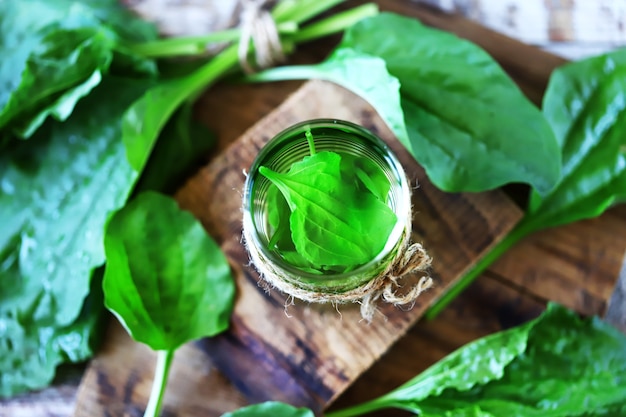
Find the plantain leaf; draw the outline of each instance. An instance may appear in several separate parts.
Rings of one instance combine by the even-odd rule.
[[[74,2],[66,0],[24,0],[0,2],[0,50],[3,58],[0,62],[0,79],[5,80],[0,86],[0,126],[23,138],[29,138],[50,115],[59,120],[67,120],[77,101],[88,94],[101,80],[103,75],[109,72],[114,57],[122,57],[121,61],[134,61],[134,66],[126,66],[126,74],[129,69],[155,73],[154,63],[120,50],[125,41],[155,39],[156,32],[153,26],[133,16],[114,0],[99,0],[87,2]]]
[[[555,133],[562,156],[562,177],[553,190],[543,195],[532,190],[526,214],[510,233],[495,246],[430,308],[426,316],[432,318],[497,259],[517,242],[535,231],[601,215],[607,209],[616,204],[626,201],[626,48],[611,53],[569,64],[555,70],[550,79],[543,103],[543,112]]]
[[[562,178],[555,189],[545,196],[532,193],[524,226],[532,230],[565,224],[582,219],[598,216],[611,206],[626,200],[626,48],[615,52],[566,65],[556,70],[551,77],[544,99],[543,111],[555,132],[561,146],[563,159]]]
[[[202,66],[190,73],[180,77],[167,80],[154,86],[132,104],[125,112],[122,123],[122,139],[126,147],[128,160],[135,170],[141,171],[147,162],[161,132],[179,107],[185,103],[189,104],[194,101],[198,94],[217,80],[222,73],[237,63],[237,46],[231,46]]]
[[[514,181],[530,184],[542,195],[548,193],[560,178],[560,152],[552,130],[541,113],[523,94],[497,63],[484,51],[472,43],[445,32],[426,27],[416,20],[390,13],[382,14],[363,20],[347,30],[339,47],[326,61],[316,66],[296,66],[272,69],[251,77],[252,82],[312,77],[330,80],[351,90],[370,102],[400,141],[425,169],[431,181],[442,190],[452,192],[489,190]]]
[[[204,126],[192,118],[192,105],[189,103],[182,106],[167,123],[154,146],[135,189],[136,192],[151,190],[168,194],[175,192],[177,188],[191,173],[200,168],[200,163],[215,143],[215,136]]]
[[[360,52],[350,47],[341,47],[336,50],[323,62],[316,65],[283,66],[267,70],[247,77],[247,81],[261,82],[300,79],[321,79],[333,82],[346,88],[369,102],[375,109],[399,140],[403,143],[408,143],[409,139],[406,127],[400,100],[400,84],[397,78],[389,74],[384,60],[379,57]]]
[[[369,159],[355,156],[355,155],[346,154],[342,156],[341,166],[341,170],[344,177],[349,177],[351,172],[354,172],[356,182],[353,184],[357,187],[364,187],[382,202],[387,202],[391,185],[386,177],[384,172],[379,169],[374,162]]]
[[[291,212],[287,202],[277,187],[270,187],[268,190],[268,220],[269,224],[272,229],[272,236],[268,245],[270,249],[278,249],[282,251],[289,250],[296,250],[291,237],[291,232],[289,224],[289,219]]]
[[[523,94],[495,61],[484,51],[472,43],[445,32],[427,27],[416,20],[388,13],[383,13],[375,17],[364,20],[347,31],[340,47],[348,47],[362,53],[380,57],[385,60],[389,73],[399,80],[405,120],[410,141],[404,144],[425,169],[433,183],[445,191],[478,191],[494,188],[510,182],[529,183],[542,194],[548,192],[559,179],[559,149],[549,126],[539,111]]]
[[[387,408],[400,408],[425,417],[437,416],[482,417],[516,416],[535,417],[620,416],[626,414],[626,392],[623,388],[626,383],[626,336],[613,327],[597,318],[581,319],[573,312],[551,303],[542,316],[521,326],[488,336],[466,345],[437,363],[423,373],[391,392],[370,402],[357,406],[359,413]],[[348,409],[328,415],[357,415]]]
[[[362,193],[341,175],[341,156],[333,152],[319,152],[293,164],[288,173],[277,173],[266,167],[261,167],[259,172],[270,180],[280,191],[288,202],[291,211],[290,220],[291,235],[296,249],[307,261],[316,266],[356,266],[372,260],[383,248],[397,220],[392,210],[383,202],[370,192]]]
[[[227,328],[234,301],[235,286],[227,260],[217,244],[213,241],[200,224],[189,212],[181,210],[173,199],[154,192],[148,191],[141,194],[113,216],[106,230],[105,245],[107,261],[103,285],[105,296],[105,304],[118,318],[135,340],[145,343],[155,350],[172,351],[188,341],[217,334]]]
[[[70,334],[89,292],[92,271],[104,262],[104,226],[110,214],[124,204],[138,176],[126,162],[125,149],[120,140],[120,119],[124,108],[146,89],[145,82],[108,78],[85,99],[85,104],[64,123],[49,122],[28,141],[12,143],[0,156],[0,293],[0,397],[29,389],[39,388],[49,383],[58,364],[78,355],[68,355],[62,347],[61,334]],[[113,97],[110,93],[111,89],[120,92]],[[89,349],[82,356],[88,356]]]

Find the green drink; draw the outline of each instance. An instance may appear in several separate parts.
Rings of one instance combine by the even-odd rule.
[[[244,236],[253,261],[264,276],[276,276],[287,286],[283,288],[270,279],[273,284],[297,297],[290,289],[309,291],[322,295],[322,301],[326,301],[325,295],[344,294],[364,285],[388,271],[399,250],[408,238],[410,227],[410,189],[402,167],[387,145],[369,131],[349,122],[325,119],[300,123],[278,134],[260,152],[253,164],[246,182],[244,196]]]

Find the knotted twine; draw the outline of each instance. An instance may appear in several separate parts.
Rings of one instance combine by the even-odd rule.
[[[405,223],[405,227],[400,244],[396,249],[395,255],[382,272],[361,285],[343,292],[323,291],[317,286],[299,282],[297,278],[290,275],[265,256],[257,245],[252,235],[255,229],[251,216],[244,215],[243,222],[243,239],[252,263],[259,273],[262,279],[268,283],[270,287],[275,288],[292,297],[305,301],[315,303],[327,303],[342,304],[350,302],[360,303],[360,314],[365,321],[371,322],[377,309],[377,303],[379,299],[397,306],[413,304],[420,294],[432,286],[433,282],[432,278],[425,273],[433,261],[420,243],[411,243],[411,210],[409,206],[408,219]],[[422,274],[417,283],[409,287],[408,291],[400,292],[407,277],[414,274]]]
[[[255,58],[254,62],[257,68],[262,69],[267,68],[273,65],[277,62],[281,62],[285,58],[278,30],[276,24],[269,11],[264,7],[268,1],[262,0],[244,0],[242,3],[243,8],[240,20],[241,36],[238,47],[238,55],[240,64],[245,73],[250,74],[255,73],[255,68],[249,63],[249,52],[252,45],[255,53]]]

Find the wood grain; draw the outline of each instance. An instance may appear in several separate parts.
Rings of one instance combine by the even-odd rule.
[[[519,243],[515,249],[507,253],[489,269],[495,277],[534,297],[547,298],[587,315],[604,315],[626,253],[626,206],[621,205],[610,210],[600,217],[535,233]]]
[[[127,417],[142,416],[149,397],[156,360],[156,353],[145,345],[133,341],[117,321],[113,320],[106,336],[106,344],[91,363],[84,376],[78,394],[74,416],[95,417]],[[188,344],[177,350],[170,372],[168,388],[165,394],[161,416],[189,417],[194,416],[218,416],[225,412],[231,411],[248,404],[242,396],[214,366],[210,359],[194,344]]]
[[[230,259],[236,272],[239,294],[230,330],[225,334],[201,343],[219,367],[251,401],[280,400],[319,411],[335,398],[397,340],[422,313],[426,307],[469,267],[486,250],[513,226],[519,218],[520,212],[514,204],[500,192],[473,194],[449,194],[440,192],[429,183],[423,171],[397,141],[369,105],[353,94],[331,83],[313,81],[306,84],[277,109],[250,129],[233,145],[187,183],[176,195],[181,206],[191,211],[220,243]],[[318,117],[332,117],[356,122],[374,131],[394,149],[413,183],[421,185],[414,193],[414,239],[423,242],[435,259],[433,269],[438,282],[435,288],[420,299],[412,310],[406,311],[383,305],[372,326],[362,322],[356,305],[342,306],[336,309],[301,303],[285,307],[288,302],[285,296],[274,291],[267,293],[259,283],[259,276],[249,265],[248,256],[241,243],[241,192],[245,178],[243,172],[248,169],[259,149],[275,134],[294,123]]]

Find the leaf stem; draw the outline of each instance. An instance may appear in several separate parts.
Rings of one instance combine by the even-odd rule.
[[[222,77],[238,69],[238,45],[233,43],[200,67],[190,74],[157,85],[148,91],[127,110],[124,116],[123,129],[123,140],[126,147],[129,160],[134,169],[139,171],[143,168],[158,136],[167,121],[180,105],[186,102],[194,102],[203,91]],[[281,8],[293,16],[292,21],[298,23],[305,17],[309,17],[310,10],[305,10],[308,4],[314,4],[313,10],[325,11],[320,6],[331,7],[341,1],[338,0],[307,0],[297,1],[293,0],[279,3],[288,5]],[[319,29],[312,32],[306,37],[300,37],[298,42],[309,40],[328,32]],[[286,50],[292,49],[295,42],[286,35],[282,41]],[[336,30],[340,27],[335,24],[327,26],[327,30]],[[353,24],[355,20],[349,19],[344,19],[343,24]],[[353,9],[344,13],[355,13]],[[250,45],[253,50],[255,45]],[[360,11],[357,15],[362,16]],[[357,8],[359,10],[369,10]]]
[[[217,43],[238,41],[241,36],[241,28],[232,28],[204,35],[179,37],[160,39],[155,41],[125,45],[128,50],[141,55],[147,58],[160,58],[185,55],[201,55],[206,53],[208,45]],[[297,33],[298,27],[296,23],[292,21],[277,24],[277,29],[280,35],[285,35]]]
[[[352,417],[359,416],[379,410],[388,407],[384,401],[385,397],[379,397],[379,398],[363,403],[343,409],[331,412],[325,414],[325,417]]]
[[[509,249],[534,230],[529,226],[528,217],[524,217],[505,238],[500,241],[494,246],[468,270],[462,278],[458,281],[439,299],[428,309],[424,316],[428,320],[432,320],[454,299]]]
[[[245,81],[250,82],[267,82],[293,80],[301,80],[311,78],[321,78],[324,76],[324,72],[320,70],[317,65],[287,65],[273,68],[245,76]]]
[[[235,68],[238,62],[238,49],[237,45],[231,45],[214,57],[207,63],[195,71],[195,72],[191,77],[195,79],[194,83],[194,90],[190,92],[185,101],[188,102],[194,102],[203,91],[214,83],[226,73],[232,69]]]
[[[310,128],[307,128],[306,133],[305,131],[305,136],[307,140],[309,147],[310,153],[311,155],[315,155],[316,151],[315,146],[314,139],[312,134]]]
[[[377,6],[372,4],[367,4],[354,8],[323,20],[315,24],[319,28],[310,32],[305,36],[297,36],[296,43],[312,40],[318,37],[324,36],[346,28],[367,16],[377,13]],[[205,86],[206,87],[219,78],[223,74],[236,66],[238,59],[238,47],[236,44],[230,46],[214,57],[205,65],[196,71],[193,77],[199,80],[204,80]],[[338,25],[338,22],[342,22],[343,26]],[[190,99],[195,100],[195,94]],[[294,43],[291,39],[287,43]],[[329,20],[332,24],[326,25]],[[303,33],[308,28],[303,28]]]
[[[339,32],[353,25],[364,18],[378,13],[378,7],[373,3],[368,3],[343,12],[337,13],[325,19],[299,30],[299,23],[308,19],[344,1],[345,0],[317,0],[310,2],[312,7],[305,7],[297,2],[286,8],[280,6],[285,2],[281,2],[276,6],[277,12],[273,13],[276,20],[278,33],[293,43],[308,41]],[[197,36],[189,36],[159,39],[154,41],[124,45],[124,50],[150,58],[164,58],[178,56],[206,55],[208,45],[226,42],[236,42],[241,38],[241,28],[231,28],[225,30]]]
[[[377,5],[373,3],[367,3],[362,5],[333,15],[325,19],[307,26],[290,36],[290,40],[294,42],[300,42],[309,41],[340,32],[366,18],[378,14],[379,10]]]
[[[377,13],[377,6],[372,4],[365,4],[365,5],[354,8],[318,22],[319,28],[310,32],[307,36],[298,36],[296,42],[302,42],[312,40],[318,37],[324,36],[346,28],[367,16]],[[225,73],[236,67],[238,60],[238,46],[235,44],[230,46],[214,57],[206,64],[202,67],[192,76],[199,81],[198,85],[204,85],[205,88],[214,82]],[[187,101],[195,101],[198,95],[202,92],[203,88],[199,88],[192,94],[191,94]],[[331,24],[326,27],[326,21],[331,21]],[[286,43],[294,43],[290,38]],[[338,25],[340,21],[344,26]],[[302,31],[307,31],[305,27]],[[335,3],[335,0],[329,3]],[[341,17],[339,20],[337,16]]]
[[[156,417],[159,415],[161,407],[163,395],[165,391],[170,367],[174,354],[175,350],[161,350],[157,352],[157,359],[155,373],[152,387],[148,404],[143,417]]]

